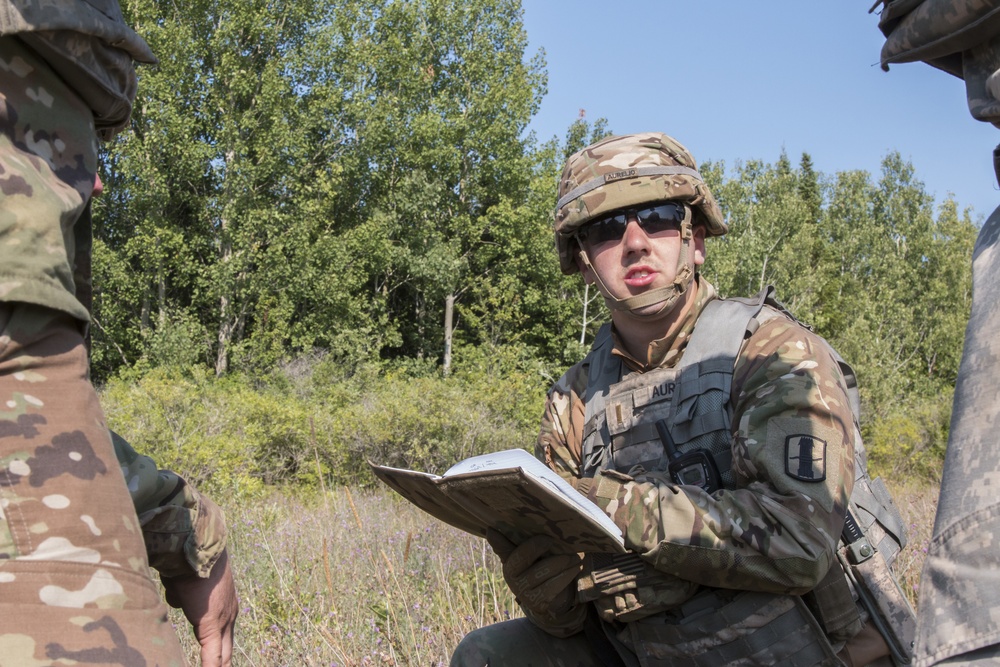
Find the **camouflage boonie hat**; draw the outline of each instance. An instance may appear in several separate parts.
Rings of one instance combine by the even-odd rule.
[[[709,237],[722,235],[728,232],[721,210],[697,170],[697,164],[688,150],[674,139],[662,133],[643,133],[606,138],[572,155],[567,160],[560,180],[555,218],[556,243],[562,272],[568,275],[577,272],[575,257],[578,251],[574,233],[590,221],[618,209],[667,200],[678,200],[693,206],[694,224],[703,224]]]

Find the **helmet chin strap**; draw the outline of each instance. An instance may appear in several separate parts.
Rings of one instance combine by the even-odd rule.
[[[583,265],[588,268],[595,278],[595,282],[607,305],[611,310],[628,311],[635,317],[641,319],[653,319],[672,309],[691,284],[695,273],[691,253],[692,226],[690,209],[688,209],[685,219],[681,224],[681,246],[674,280],[670,285],[654,289],[644,293],[623,298],[617,298],[611,293],[590,261],[583,243],[576,243],[580,249],[578,257]],[[662,304],[655,311],[646,313],[636,312],[654,304]]]

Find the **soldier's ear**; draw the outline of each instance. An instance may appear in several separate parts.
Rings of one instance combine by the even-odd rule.
[[[706,234],[704,226],[700,225],[695,225],[692,231],[693,262],[695,266],[700,266],[705,262],[706,248],[705,238]]]

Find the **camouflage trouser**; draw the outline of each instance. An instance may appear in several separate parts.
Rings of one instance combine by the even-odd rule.
[[[582,632],[567,638],[554,637],[539,628],[526,618],[520,618],[480,628],[470,633],[463,639],[451,657],[450,667],[615,667],[624,665],[596,622],[591,624]]]
[[[952,419],[939,505],[932,540],[921,579],[919,614],[915,664],[921,667],[934,664],[951,656],[960,656],[945,664],[1000,664],[1000,483],[1000,291],[1000,207],[983,225],[973,254],[973,300],[954,399]]]
[[[73,225],[90,196],[96,164],[96,144],[90,110],[40,61],[14,38],[0,39],[0,365],[0,664],[36,666],[62,664],[183,665],[182,653],[149,570],[136,514],[113,450],[97,396],[87,377],[87,358],[72,283]]]

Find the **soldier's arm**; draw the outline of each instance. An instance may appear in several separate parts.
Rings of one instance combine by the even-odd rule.
[[[193,573],[203,578],[208,577],[214,565],[225,549],[227,532],[224,516],[218,506],[173,472],[159,469],[153,460],[136,452],[126,440],[112,432],[112,441],[142,528],[150,563],[164,577],[185,575]]]
[[[734,466],[738,488],[709,495],[697,487],[675,485],[665,473],[647,473],[631,481],[621,476],[599,476],[589,494],[624,530],[626,545],[663,572],[702,584],[736,589],[799,594],[812,589],[831,566],[844,519],[844,509],[853,485],[853,423],[842,375],[824,343],[814,335],[783,318],[765,323],[751,339],[737,366],[734,381]]]
[[[582,431],[585,415],[585,405],[581,397],[586,390],[588,365],[581,363],[570,368],[550,389],[547,396],[541,422],[539,437],[536,443],[535,456],[567,480],[573,480],[579,476],[581,467]]]
[[[141,524],[150,564],[159,571],[169,604],[182,610],[192,627],[201,647],[201,664],[205,667],[225,667],[230,665],[233,647],[233,629],[240,608],[226,548],[226,525],[221,509],[174,473],[159,469],[150,458],[138,454],[123,438],[112,432],[112,440]]]

